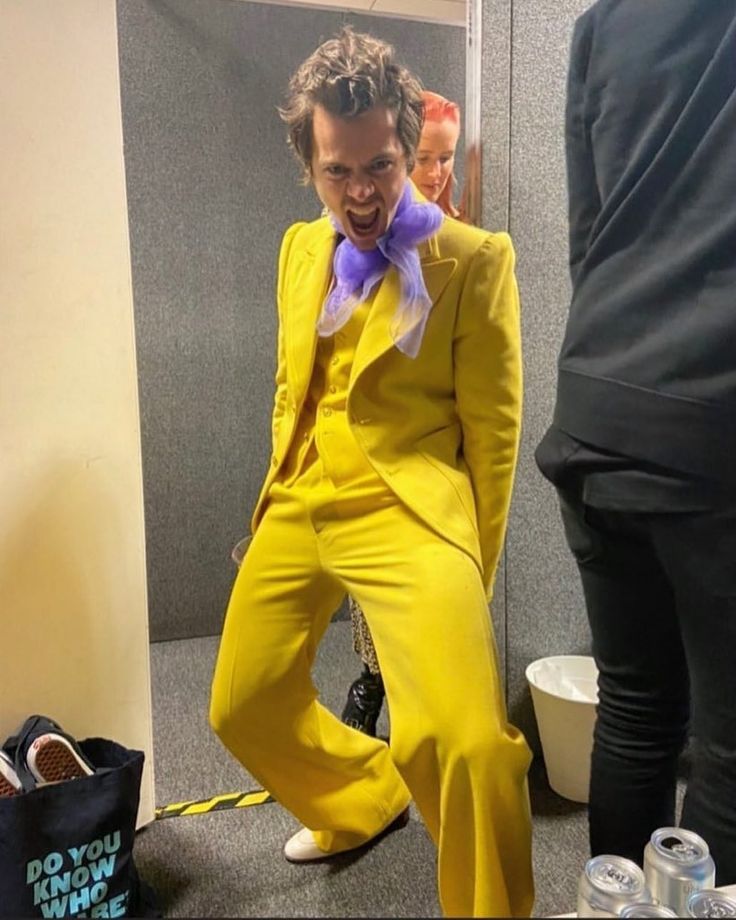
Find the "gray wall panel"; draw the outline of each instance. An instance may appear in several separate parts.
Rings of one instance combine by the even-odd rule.
[[[530,661],[550,654],[589,653],[589,637],[578,576],[564,539],[554,490],[536,469],[533,453],[550,422],[554,403],[557,357],[570,297],[567,257],[566,182],[564,162],[564,105],[569,43],[574,20],[589,4],[584,0],[513,0],[512,27],[510,196],[509,226],[518,254],[518,271],[521,293],[526,397],[522,448],[507,548],[507,659],[509,706],[513,721],[526,732],[532,745],[539,747],[524,671]]]
[[[298,173],[276,110],[294,67],[346,19],[393,42],[426,84],[458,100],[464,99],[464,30],[456,27],[303,8],[220,0],[118,0],[121,83],[140,390],[151,635],[156,640],[218,633],[234,573],[228,551],[244,533],[267,465],[275,356],[275,275],[279,238],[292,221],[316,217],[320,211],[314,193],[298,184]]]
[[[493,230],[508,230],[509,208],[511,100],[511,32],[512,0],[483,0],[481,99],[481,139],[483,147],[482,180],[482,214],[484,227]]]

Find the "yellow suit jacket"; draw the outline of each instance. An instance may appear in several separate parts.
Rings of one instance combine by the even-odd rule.
[[[398,272],[391,266],[378,289],[356,351],[349,384],[347,406],[349,425],[368,460],[400,500],[441,536],[466,551],[479,565],[489,599],[505,532],[518,448],[522,384],[518,295],[514,272],[514,253],[509,235],[489,233],[446,218],[437,234],[419,248],[424,279],[433,304],[418,357],[411,359],[395,348],[388,329],[400,295]],[[295,224],[286,232],[280,252],[278,286],[279,323],[277,384],[272,430],[274,455],[251,522],[254,532],[265,509],[269,489],[287,455],[311,377],[317,342],[316,323],[330,283],[335,232],[326,217],[310,223]]]

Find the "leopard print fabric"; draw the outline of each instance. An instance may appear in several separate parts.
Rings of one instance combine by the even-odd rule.
[[[380,674],[380,668],[375,647],[362,609],[354,599],[350,596],[349,605],[353,636],[353,643],[354,649],[370,672],[376,675]]]

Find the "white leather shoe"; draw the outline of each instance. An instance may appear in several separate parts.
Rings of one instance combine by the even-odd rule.
[[[298,863],[326,859],[338,854],[327,853],[318,847],[311,831],[306,828],[302,828],[287,841],[284,847],[284,856],[288,861]],[[408,805],[399,815],[374,837],[354,849],[372,846],[388,834],[403,827],[408,823],[410,814]]]
[[[329,854],[319,848],[316,843],[312,832],[306,828],[302,828],[287,841],[284,847],[284,855],[287,860],[291,862],[303,862],[326,858]]]

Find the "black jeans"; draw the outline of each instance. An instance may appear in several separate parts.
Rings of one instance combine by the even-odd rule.
[[[622,854],[641,864],[645,844],[654,829],[674,824],[677,757],[691,736],[691,769],[680,825],[699,833],[708,842],[716,864],[718,885],[736,883],[736,501],[714,512],[636,513],[599,510],[585,505],[575,492],[560,489],[562,515],[568,541],[580,570],[593,641],[593,654],[599,669],[599,702],[593,749],[589,812],[591,853]]]

